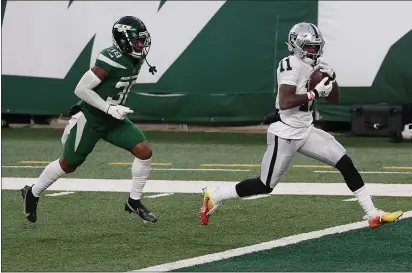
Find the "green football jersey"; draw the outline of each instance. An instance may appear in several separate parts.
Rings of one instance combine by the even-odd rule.
[[[124,105],[131,89],[136,82],[139,73],[143,62],[143,58],[138,59],[126,54],[122,54],[116,47],[112,46],[101,51],[96,59],[95,66],[99,66],[105,69],[108,73],[108,77],[93,90],[105,101],[112,105]],[[101,119],[105,119],[112,120],[111,116],[92,106],[81,100],[80,104],[81,108],[87,111],[96,118]]]

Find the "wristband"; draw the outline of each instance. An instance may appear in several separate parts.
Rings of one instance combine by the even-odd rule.
[[[309,101],[314,100],[316,97],[317,99],[317,93],[316,89],[312,89],[314,90],[307,92],[307,94]]]

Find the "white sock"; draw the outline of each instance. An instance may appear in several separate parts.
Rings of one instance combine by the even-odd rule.
[[[371,197],[368,193],[366,186],[364,186],[362,187],[354,192],[354,193],[357,198],[359,203],[367,216],[373,216],[377,211],[372,201]]]
[[[145,185],[147,181],[147,179],[149,175],[151,164],[151,158],[146,160],[143,160],[136,158],[135,159],[132,166],[132,188],[130,194],[130,198],[136,200],[142,199],[141,198],[142,192]]]
[[[239,197],[236,191],[236,186],[235,184],[233,185],[225,185],[219,186],[216,190],[212,192],[212,197],[214,202],[218,203],[225,200],[234,199]]]
[[[41,192],[45,190],[49,187],[59,178],[63,175],[65,174],[59,163],[59,159],[54,161],[47,165],[38,179],[38,180],[32,188],[32,192],[35,197],[40,197]]]

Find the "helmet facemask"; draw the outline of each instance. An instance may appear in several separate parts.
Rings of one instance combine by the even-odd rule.
[[[323,41],[319,43],[309,43],[305,44],[302,46],[302,50],[304,55],[303,60],[304,62],[312,65],[317,63],[317,59],[322,56],[323,52],[323,47],[324,43]]]
[[[145,57],[148,55],[150,49],[151,43],[151,39],[150,35],[146,30],[145,32],[141,32],[139,33],[135,36],[129,37],[128,41],[131,46],[133,52],[127,53],[134,57],[138,58],[142,56]]]

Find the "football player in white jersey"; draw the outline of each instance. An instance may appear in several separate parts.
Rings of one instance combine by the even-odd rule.
[[[340,171],[347,185],[357,198],[360,205],[366,214],[364,218],[368,220],[370,227],[375,228],[387,223],[396,221],[403,213],[399,211],[390,213],[379,210],[375,207],[362,179],[343,146],[330,134],[313,126],[312,105],[314,100],[322,97],[326,98],[332,92],[332,84],[336,79],[336,75],[332,68],[322,59],[324,40],[320,31],[314,24],[303,22],[297,24],[290,29],[287,45],[291,54],[281,60],[277,69],[277,77],[278,89],[276,101],[276,112],[264,118],[264,124],[270,124],[267,133],[267,149],[262,160],[260,177],[253,178],[244,180],[233,186],[221,186],[214,190],[204,189],[202,205],[200,213],[202,224],[208,224],[210,216],[221,202],[225,200],[254,195],[271,193],[280,180],[282,175],[288,168],[295,153],[300,153],[320,161],[336,168]],[[308,90],[307,82],[311,73],[318,68],[327,75],[313,90]],[[325,85],[329,77],[329,84]]]

